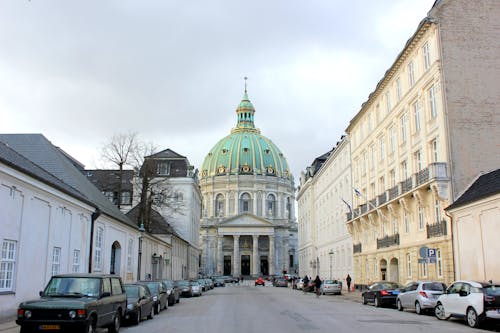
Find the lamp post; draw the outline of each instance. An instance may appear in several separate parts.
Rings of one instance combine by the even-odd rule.
[[[330,279],[332,279],[332,261],[334,252],[331,248],[329,252],[328,252],[330,259]]]
[[[138,248],[138,265],[137,280],[139,281],[141,280],[141,276],[142,256],[142,245],[143,235],[145,231],[144,225],[142,221],[141,224],[138,230],[140,232]]]

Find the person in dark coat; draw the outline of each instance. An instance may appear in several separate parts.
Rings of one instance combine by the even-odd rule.
[[[349,274],[348,274],[346,278],[347,288],[349,293],[351,290],[351,282],[352,280]]]
[[[309,281],[309,279],[307,275],[303,278],[303,289],[304,293],[306,292],[308,287]]]
[[[314,281],[315,290],[317,298],[318,296],[319,298],[321,291],[321,287],[322,281],[319,277],[318,275],[317,275]]]

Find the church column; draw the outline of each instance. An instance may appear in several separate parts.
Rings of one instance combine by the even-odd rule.
[[[230,207],[230,201],[232,197],[230,191],[227,191],[226,196],[225,216],[226,218],[230,216],[231,216]]]
[[[222,275],[223,273],[223,235],[218,235],[217,238],[217,262],[217,274]]]
[[[239,255],[240,257],[239,244],[239,240],[240,236],[238,235],[233,235],[234,242],[233,259],[233,268],[232,275],[235,276],[239,276],[240,274],[240,260]]]
[[[261,275],[260,274],[259,265],[260,267],[259,258],[259,254],[258,245],[259,235],[252,235],[253,239],[253,266],[251,274],[255,276]]]
[[[240,194],[237,190],[235,193],[235,209],[234,214],[235,216],[238,215],[240,210],[239,209],[240,201],[240,197],[239,199]]]
[[[283,270],[286,270],[288,274],[289,272],[289,264],[288,245],[288,238],[284,237],[283,240]]]
[[[273,235],[269,235],[269,259],[268,263],[269,267],[269,275],[271,275],[275,274],[275,262],[274,258],[275,254],[275,236]]]
[[[262,215],[265,219],[267,216],[267,211],[266,213],[267,208],[266,203],[266,198],[267,194],[265,193],[263,193],[262,198]]]
[[[210,195],[209,209],[208,210],[209,217],[213,217],[215,216],[215,212],[214,208],[215,204],[214,205],[215,198],[215,194],[212,192]]]
[[[253,214],[257,216],[259,216],[258,211],[257,212],[258,207],[257,200],[258,200],[257,196],[258,198],[256,191],[253,196]]]
[[[276,204],[277,205],[276,210],[276,217],[281,219],[282,217],[283,219],[282,204],[282,195],[278,193],[277,195]]]

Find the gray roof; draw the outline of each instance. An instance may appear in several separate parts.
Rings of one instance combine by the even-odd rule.
[[[0,143],[1,141],[33,163],[58,178],[66,184],[76,189],[92,202],[101,212],[133,228],[137,228],[137,226],[105,197],[81,172],[74,164],[74,160],[71,160],[41,134],[0,134]]]
[[[151,209],[151,219],[150,234],[171,234],[175,236],[180,239],[184,240],[167,221],[159,212],[154,209]],[[139,217],[140,207],[141,206],[137,205],[132,208],[128,213],[127,211],[127,216],[138,223],[139,223]]]
[[[456,208],[481,199],[500,193],[500,169],[481,175],[455,202],[445,209],[448,210]]]

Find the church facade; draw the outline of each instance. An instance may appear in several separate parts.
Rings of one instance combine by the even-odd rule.
[[[230,134],[219,141],[210,151],[204,161],[200,174],[200,184],[203,200],[202,216],[200,226],[201,273],[207,275],[256,276],[298,272],[297,242],[297,226],[294,209],[295,195],[294,181],[285,157],[273,142],[261,134],[254,124],[255,110],[246,92],[237,109],[237,126],[231,130]]]

